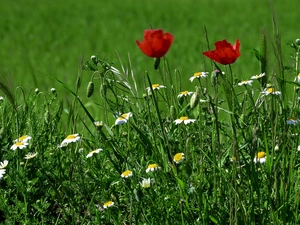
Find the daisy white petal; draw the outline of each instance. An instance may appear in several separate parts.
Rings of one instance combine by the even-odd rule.
[[[10,149],[15,150],[18,148],[21,149],[28,147],[26,146],[30,144],[26,142],[17,142],[13,145],[12,145]]]
[[[9,161],[7,160],[2,161],[4,162],[0,162],[0,169],[5,169],[3,168],[7,167]]]

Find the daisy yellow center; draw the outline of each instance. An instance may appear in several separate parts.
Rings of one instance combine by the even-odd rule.
[[[68,139],[75,139],[77,137],[74,135],[69,135],[65,138]]]
[[[299,72],[298,77],[300,77],[300,73]]]
[[[198,73],[194,73],[194,77],[197,77],[202,76],[202,72],[196,72]]]
[[[268,87],[267,92],[271,93],[275,91],[276,90],[272,87],[270,88],[269,89]]]
[[[127,118],[127,114],[122,114],[119,118],[119,120],[122,120]]]
[[[259,159],[264,158],[266,155],[266,153],[264,152],[258,152],[257,157]]]
[[[174,156],[174,160],[177,162],[181,161],[182,159],[182,153],[178,153]]]
[[[249,81],[250,80],[246,80],[242,81],[242,83],[248,83]]]
[[[188,93],[188,91],[184,91],[180,93],[183,95],[187,95]]]
[[[157,88],[161,85],[158,84],[154,84],[153,83],[152,88]]]
[[[147,167],[150,169],[154,169],[158,168],[158,165],[156,164],[151,164]]]
[[[25,140],[27,137],[27,135],[25,135],[20,137],[19,136],[18,140],[21,141]]]
[[[109,201],[105,203],[104,206],[108,207],[112,205],[114,203],[111,201]]]
[[[23,146],[25,144],[22,142],[18,142],[14,144],[17,146]]]
[[[289,118],[287,119],[291,121],[296,121],[297,119],[295,117],[291,117]]]
[[[188,120],[188,117],[184,116],[185,117],[180,117],[180,120],[185,121],[183,120]]]
[[[133,173],[129,170],[127,170],[123,172],[122,175],[126,177],[131,175]]]

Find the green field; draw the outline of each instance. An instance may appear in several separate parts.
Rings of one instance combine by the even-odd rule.
[[[300,1],[191,0],[107,1],[67,1],[24,0],[12,1],[0,0],[0,97],[0,163],[0,224],[237,224],[299,224],[300,191],[299,126],[300,119],[299,100],[299,66],[300,44],[296,41],[300,36],[298,24]],[[153,68],[153,59],[143,54],[136,44],[136,40],[142,41],[144,29],[164,29],[176,37],[170,49],[162,59],[158,71]],[[233,44],[238,39],[241,44],[241,56],[230,66],[215,64],[201,53],[214,48],[214,43],[224,39]],[[266,71],[266,76],[253,82],[252,86],[240,86],[239,82]],[[208,77],[190,82],[189,78],[201,70],[209,73]],[[116,125],[115,121],[121,114],[132,113],[122,125]],[[87,97],[87,87],[93,74],[94,91],[91,97]],[[159,90],[149,90],[147,97],[146,87],[157,83],[167,86]],[[195,92],[193,96],[177,97],[180,92],[187,90]],[[176,124],[177,119],[184,121],[185,116],[194,120],[189,124]],[[215,69],[225,70],[225,75],[212,76]],[[17,139],[27,134],[33,138],[25,142]],[[91,59],[91,55],[96,55],[100,61],[96,66]],[[264,163],[254,163],[262,155],[267,157]],[[149,165],[154,166],[158,170],[145,172]],[[120,176],[126,171],[133,176],[126,178]],[[149,177],[151,181],[150,188],[143,184]],[[20,142],[23,149],[11,149]],[[95,126],[94,121],[102,121],[102,126]],[[120,71],[112,72],[110,65]],[[75,143],[64,143],[73,138]],[[259,61],[255,49],[261,54]],[[93,66],[86,70],[87,63]]]

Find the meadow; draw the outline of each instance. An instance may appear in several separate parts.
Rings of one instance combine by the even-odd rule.
[[[0,224],[299,224],[300,185],[299,174],[299,100],[300,72],[299,65],[300,39],[298,20],[300,2],[296,0],[282,2],[272,1],[205,0],[201,1],[140,1],[63,1],[1,1],[0,62],[0,146]],[[147,57],[137,45],[136,40],[142,41],[144,29],[164,29],[175,37],[170,48],[154,69],[155,57]],[[225,39],[233,45],[238,39],[240,43],[240,55],[231,63],[220,63],[205,56],[203,52],[215,49],[214,43]]]

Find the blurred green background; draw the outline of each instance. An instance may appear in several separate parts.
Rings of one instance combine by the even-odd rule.
[[[247,79],[252,75],[260,73],[260,68],[252,50],[261,48],[261,38],[262,30],[266,29],[269,39],[273,41],[273,33],[271,5],[273,3],[276,18],[282,37],[282,45],[299,37],[299,12],[300,0],[275,1],[270,4],[270,0],[204,0],[200,1],[190,0],[151,0],[147,1],[129,0],[114,0],[110,1],[92,0],[81,1],[75,0],[55,1],[37,0],[18,0],[14,1],[0,0],[1,27],[0,40],[0,63],[1,79],[9,83],[13,90],[18,86],[24,87],[26,92],[37,87],[42,91],[49,91],[52,86],[62,91],[61,85],[44,75],[48,74],[56,77],[75,89],[75,83],[81,61],[85,62],[93,55],[98,55],[100,59],[106,59],[120,70],[120,64],[116,53],[117,51],[125,65],[129,53],[137,80],[143,84],[143,71],[147,70],[153,78],[155,74],[152,65],[153,61],[141,53],[134,40],[143,40],[143,29],[154,28],[161,28],[175,35],[175,41],[167,55],[172,72],[176,69],[180,70],[187,89],[195,87],[187,80],[197,71],[211,70],[209,60],[205,59],[209,68],[205,69],[202,52],[208,50],[204,27],[207,28],[211,49],[215,41],[225,39],[232,43],[238,38],[241,43],[241,56],[233,66],[234,73],[242,79]],[[84,72],[83,86],[87,85],[92,73]],[[289,49],[285,53],[285,63],[289,64],[289,54],[293,51]],[[153,82],[158,83],[154,77]]]

